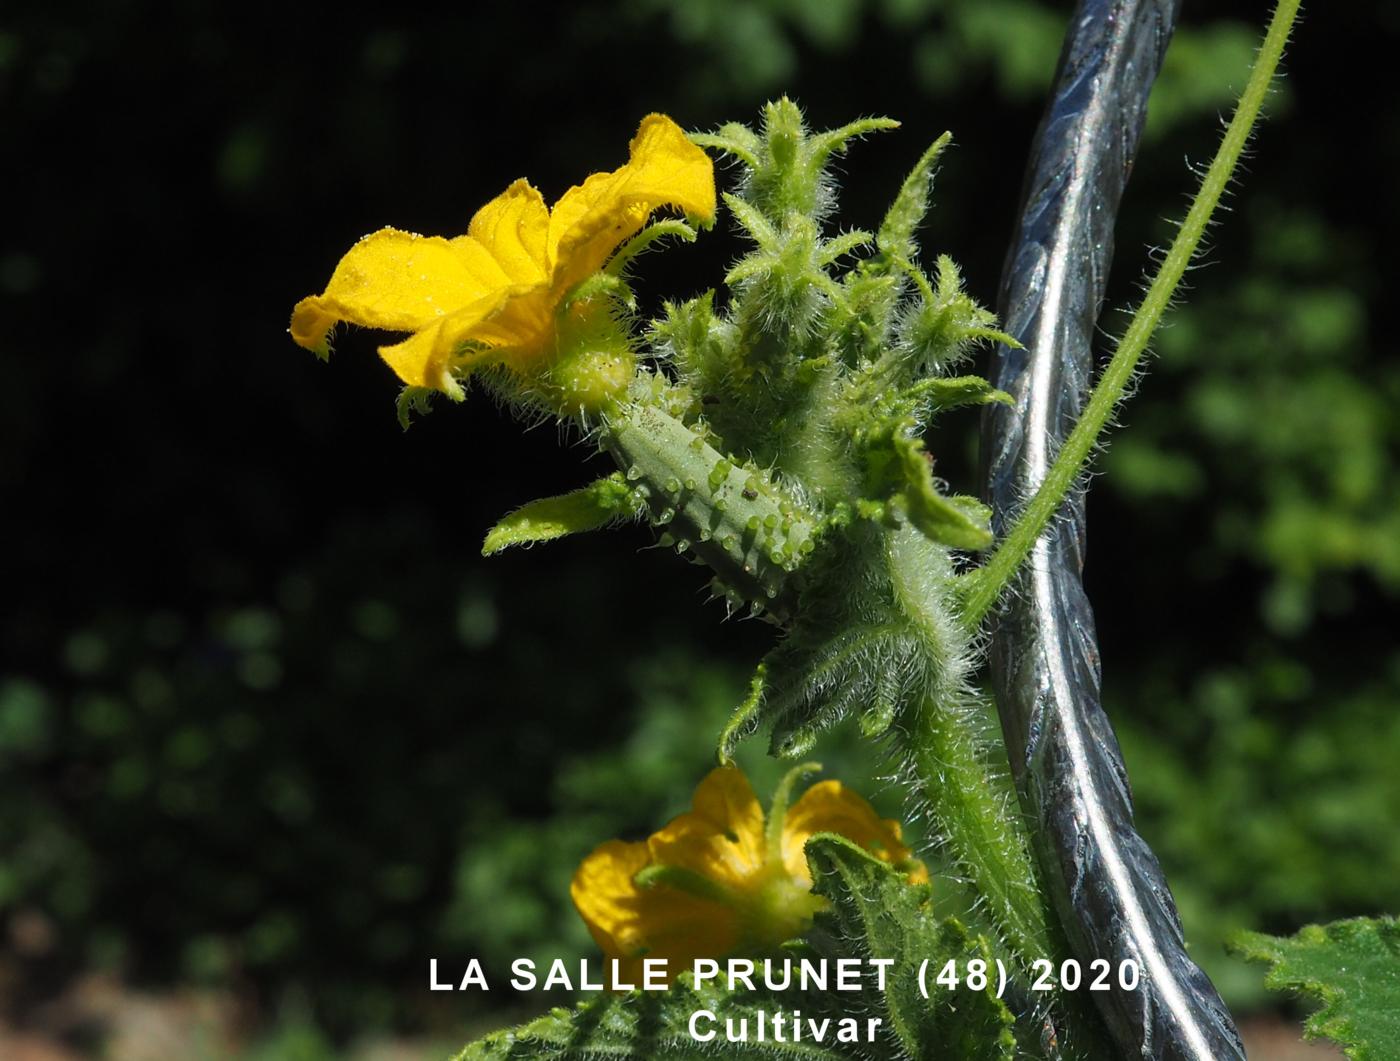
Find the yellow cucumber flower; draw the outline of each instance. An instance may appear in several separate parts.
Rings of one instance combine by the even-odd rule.
[[[581,863],[570,886],[573,902],[605,956],[619,960],[618,971],[626,982],[637,984],[643,958],[666,958],[671,974],[680,972],[696,958],[766,952],[803,933],[826,901],[812,893],[812,882],[804,844],[816,833],[837,833],[907,873],[911,882],[927,882],[927,871],[902,841],[899,822],[881,819],[865,799],[833,779],[811,786],[791,808],[787,802],[797,778],[820,768],[809,763],[790,772],[778,786],[767,819],[745,775],[734,765],[713,769],[695,790],[691,811],[676,818],[644,842],[607,841]]]
[[[379,348],[381,355],[404,383],[462,397],[453,370],[490,355],[520,370],[547,356],[554,341],[556,315],[569,291],[600,270],[619,245],[639,232],[654,210],[668,205],[707,225],[713,220],[716,204],[712,163],[671,118],[656,113],[644,118],[630,145],[630,160],[615,172],[595,174],[565,193],[550,211],[539,192],[522,178],[477,212],[463,237],[425,237],[386,227],[358,241],[339,262],[323,294],[303,299],[294,309],[290,330],[295,343],[325,356],[331,329],[339,322],[413,334],[404,341]]]

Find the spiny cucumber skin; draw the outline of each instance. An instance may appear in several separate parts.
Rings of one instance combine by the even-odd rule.
[[[734,464],[683,422],[654,406],[637,404],[623,411],[603,432],[603,442],[629,480],[642,492],[651,520],[682,549],[689,547],[712,571],[733,600],[751,601],[780,622],[794,614],[797,590],[793,575],[816,547],[820,517],[754,467]]]

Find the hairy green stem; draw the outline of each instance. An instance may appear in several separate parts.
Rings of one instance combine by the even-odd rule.
[[[997,784],[964,713],[925,698],[911,711],[908,753],[932,815],[954,860],[976,889],[989,921],[1003,934],[1006,943],[1027,967],[1034,958],[1060,953],[1052,941],[1046,906],[1040,892],[1024,834],[1010,808],[1006,786]]]
[[[1071,955],[1067,939],[1034,864],[1028,832],[1008,780],[1003,747],[995,735],[991,707],[961,684],[952,660],[966,657],[966,631],[953,621],[948,605],[936,603],[947,592],[948,576],[931,558],[927,542],[918,534],[894,535],[888,541],[886,558],[896,607],[911,622],[935,671],[949,680],[934,684],[906,709],[901,744],[906,766],[949,856],[978,897],[983,918],[993,927],[1023,972],[1037,959],[1050,959],[1057,965]],[[1051,999],[1024,1000],[1031,1025],[1036,1005],[1049,1003],[1057,1013],[1055,1023],[1068,1038],[1063,1056],[1099,1060],[1113,1057],[1099,1018],[1086,997],[1064,992]]]
[[[1014,810],[1014,794],[989,757],[1000,750],[976,715],[979,705],[971,691],[958,687],[959,675],[947,675],[951,662],[964,655],[961,632],[929,598],[939,592],[926,584],[927,547],[921,538],[909,535],[892,537],[887,559],[897,607],[912,623],[934,672],[952,679],[934,686],[909,706],[903,744],[922,796],[952,857],[983,900],[985,914],[1026,967],[1033,959],[1060,953],[1050,926],[1052,916],[1036,873],[1024,825]]]
[[[1116,405],[1121,401],[1139,363],[1197,249],[1240,158],[1269,89],[1299,7],[1299,0],[1279,0],[1246,86],[1216,154],[1184,219],[1144,298],[1089,399],[1085,409],[1035,494],[984,566],[964,576],[962,620],[968,629],[976,629],[1023,563],[1085,467]]]

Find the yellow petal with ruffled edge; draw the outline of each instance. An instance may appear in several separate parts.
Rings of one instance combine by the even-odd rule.
[[[644,118],[629,147],[629,163],[610,173],[596,174],[564,194],[551,212],[547,250],[554,269],[554,290],[558,295],[599,270],[617,247],[640,230],[650,213],[663,206],[673,206],[707,225],[714,217],[716,206],[713,165],[706,153],[690,142],[679,126],[665,115],[653,114]]]
[[[758,882],[765,863],[764,813],[746,777],[738,768],[731,765],[712,770],[695,790],[691,812],[679,816],[649,838],[647,845],[656,864],[688,870],[733,889],[742,891]]]
[[[635,882],[636,875],[651,862],[647,844],[612,840],[598,847],[580,864],[569,889],[575,906],[605,956],[620,959],[619,972],[626,981],[639,985],[642,957],[667,959],[673,972],[678,971],[696,958],[727,953],[737,946],[739,938],[738,916],[731,907],[663,885],[641,888]]]
[[[513,283],[526,285],[548,282],[551,265],[547,253],[550,214],[540,193],[525,180],[521,179],[511,184],[507,190],[477,211],[469,224],[468,235],[484,248]]]
[[[328,331],[340,321],[393,331],[418,331],[510,285],[512,281],[478,240],[467,237],[452,240],[420,236],[386,227],[358,241],[338,264],[323,294],[303,299],[294,309],[290,330],[294,341],[305,348],[325,353]]]
[[[456,312],[434,321],[399,343],[379,347],[380,356],[407,385],[441,390],[455,400],[461,400],[465,393],[454,377],[452,369],[468,363],[470,359],[457,353],[459,346],[468,339],[480,339],[479,333],[486,329],[486,322],[495,318],[517,288],[504,286]]]
[[[804,881],[809,888],[812,882],[805,852],[805,843],[816,833],[835,833],[865,848],[878,857],[896,866],[907,867],[911,882],[922,882],[928,880],[926,869],[913,859],[912,852],[902,841],[900,824],[896,821],[880,818],[872,806],[862,797],[836,780],[827,780],[811,786],[787,812],[782,834],[782,855],[786,870],[795,879]]]
[[[341,259],[324,293],[296,304],[290,330],[296,343],[325,356],[330,329],[342,322],[414,334],[401,342],[381,347],[380,354],[405,384],[442,390],[456,399],[463,395],[453,372],[472,359],[460,351],[469,340],[520,370],[548,349],[555,335],[555,316],[567,290],[600,269],[619,244],[639,230],[654,209],[670,204],[707,223],[715,214],[715,196],[712,163],[668,117],[654,114],[645,118],[631,144],[629,163],[612,173],[595,175],[563,196],[551,215],[538,191],[520,179],[476,213],[465,236],[449,240],[384,229],[362,239]]]

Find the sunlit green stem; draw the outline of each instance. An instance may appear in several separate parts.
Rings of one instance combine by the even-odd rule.
[[[910,712],[909,757],[946,848],[977,893],[983,917],[999,931],[1008,956],[1026,970],[1039,958],[1059,964],[1072,956],[1059,921],[1040,882],[1030,854],[1028,834],[1015,811],[1015,802],[987,760],[988,742],[979,738],[966,716],[927,699]],[[1085,994],[1059,993],[1036,1001],[1053,1005],[1060,1036],[1066,1036],[1070,1050],[1061,1056],[1097,1061],[1113,1057],[1100,1020]]]
[[[948,613],[926,580],[933,555],[920,536],[907,534],[890,538],[887,556],[896,606],[912,622],[933,672],[952,679],[944,684],[934,684],[908,709],[902,740],[921,797],[951,855],[982,900],[985,914],[1022,962],[1058,954],[1045,896],[1038,882],[1024,825],[1014,811],[1014,798],[1005,779],[1005,767],[998,771],[990,756],[998,752],[975,714],[979,705],[950,671],[951,661],[963,655],[962,632],[945,618]]]
[[[1279,0],[1245,89],[1216,154],[1165,258],[1079,419],[1040,486],[1016,522],[984,566],[965,576],[963,623],[975,630],[1022,564],[1082,472],[1113,411],[1119,403],[1183,275],[1195,253],[1238,162],[1269,89],[1299,7],[1299,0]]]
[[[1026,838],[1012,812],[1004,785],[998,785],[964,716],[926,698],[910,713],[910,757],[941,835],[960,868],[976,888],[989,920],[997,926],[1010,949],[1028,965],[1034,958],[1055,955],[1044,899],[1039,889]]]
[[[1010,785],[1003,750],[995,736],[990,707],[967,688],[952,661],[966,657],[968,632],[953,620],[946,600],[950,572],[937,560],[938,554],[919,534],[907,533],[888,537],[886,555],[895,605],[916,630],[932,673],[943,676],[906,707],[898,733],[908,777],[957,871],[977,896],[982,918],[999,935],[1006,957],[1026,971],[1037,958],[1059,962],[1070,956],[1065,936],[1037,872],[1026,827]],[[1073,1038],[1073,1050],[1064,1057],[1102,1059],[1114,1056],[1104,1040],[1102,1024],[1085,997],[1037,997],[1035,1005],[1051,1004],[1057,1028]]]

